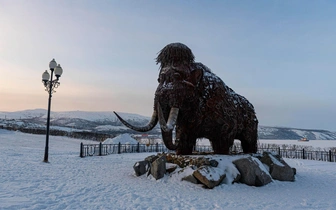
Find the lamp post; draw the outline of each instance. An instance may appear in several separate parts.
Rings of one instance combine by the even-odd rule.
[[[50,121],[50,117],[51,101],[52,93],[57,92],[53,89],[55,89],[60,85],[59,81],[59,77],[62,75],[63,71],[59,63],[58,66],[54,58],[49,64],[49,68],[51,72],[51,78],[47,69],[42,75],[42,81],[45,87],[45,90],[48,92],[49,96],[48,105],[47,124],[46,138],[45,149],[44,159],[43,161],[47,163],[48,161],[49,140],[49,133]],[[53,80],[53,75],[55,72],[56,79]]]

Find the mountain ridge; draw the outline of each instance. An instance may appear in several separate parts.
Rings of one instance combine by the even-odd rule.
[[[112,111],[76,111],[63,111],[61,112],[51,111],[50,115],[51,117],[50,123],[51,125],[51,129],[57,129],[66,131],[73,130],[84,130],[90,132],[113,133],[118,132],[122,133],[127,132],[136,133],[123,126]],[[322,129],[313,129],[295,128],[280,126],[268,126],[260,125],[258,129],[258,135],[260,139],[300,139],[304,137],[308,138],[310,140],[336,140],[336,132],[334,132]],[[0,126],[4,127],[9,126],[21,126],[29,128],[37,128],[41,129],[45,126],[47,115],[47,110],[43,109],[29,109],[31,110],[26,110],[11,112],[0,112]],[[119,112],[117,113],[132,124],[139,126],[147,124],[150,119],[150,117],[143,116],[138,114]],[[160,130],[158,126],[149,133],[153,133],[160,134]]]

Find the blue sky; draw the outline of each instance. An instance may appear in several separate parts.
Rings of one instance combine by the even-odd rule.
[[[197,1],[193,0],[177,1],[151,0],[131,1],[126,0],[92,1],[44,1],[40,0],[22,1],[0,1],[0,111],[13,111],[40,108],[47,108],[47,95],[41,82],[41,75],[48,67],[49,62],[53,57],[63,68],[64,72],[60,80],[61,84],[52,98],[52,111],[78,110],[91,111],[114,111],[133,113],[150,116],[152,111],[154,94],[157,85],[158,67],[154,61],[158,52],[166,45],[173,42],[182,42],[191,48],[197,61],[205,64],[229,86],[238,93],[245,96],[254,105],[261,125],[327,129],[336,132],[336,98],[334,92],[336,88],[335,80],[336,52],[336,3],[332,1],[293,0],[261,1]]]

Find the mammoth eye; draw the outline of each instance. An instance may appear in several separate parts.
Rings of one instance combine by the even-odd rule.
[[[181,74],[177,73],[174,73],[173,78],[177,81],[182,80],[182,78]]]
[[[158,78],[158,82],[160,83],[164,81],[165,79],[165,73],[161,73]]]

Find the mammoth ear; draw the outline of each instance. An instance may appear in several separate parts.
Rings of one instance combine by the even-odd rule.
[[[190,78],[190,82],[196,86],[201,80],[203,76],[203,70],[201,69],[195,69],[197,70],[193,70],[191,73]]]

